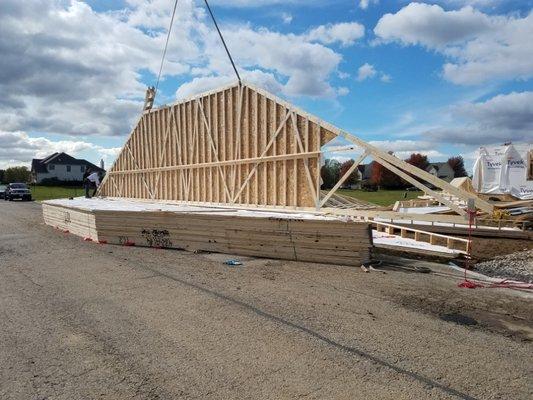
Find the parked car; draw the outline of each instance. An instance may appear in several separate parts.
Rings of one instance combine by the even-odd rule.
[[[18,199],[30,201],[32,198],[30,190],[25,183],[11,183],[6,186],[4,196],[4,200],[11,201],[18,198]]]
[[[3,199],[5,195],[6,185],[0,185],[0,198],[2,198]]]

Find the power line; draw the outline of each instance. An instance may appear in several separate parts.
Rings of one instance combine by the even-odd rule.
[[[229,59],[231,63],[238,80],[240,84],[241,83],[241,79],[235,64],[227,46],[222,34],[219,28],[215,18],[212,12],[207,0],[204,0],[205,3],[211,17],[217,30],[222,42]]]

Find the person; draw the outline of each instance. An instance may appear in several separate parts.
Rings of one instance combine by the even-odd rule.
[[[94,197],[96,194],[97,189],[100,184],[98,172],[94,171],[94,173],[89,167],[84,174],[83,177],[83,181],[85,192],[85,197],[88,198]],[[92,196],[88,193],[92,187],[93,191]]]
[[[86,198],[90,198],[89,194],[90,186],[90,180],[89,182],[88,177],[91,173],[91,169],[90,168],[86,168],[82,179],[83,187],[85,191],[85,196]]]

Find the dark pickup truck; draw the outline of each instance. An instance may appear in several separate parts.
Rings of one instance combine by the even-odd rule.
[[[29,201],[32,199],[31,192],[27,185],[24,183],[9,183],[5,189],[4,196],[4,200],[9,201],[16,199],[26,200]]]

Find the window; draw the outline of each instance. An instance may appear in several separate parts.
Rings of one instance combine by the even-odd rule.
[[[80,171],[83,172],[85,172],[85,166],[83,165],[80,166]]]
[[[51,171],[55,169],[55,165],[53,164],[49,164],[48,168],[50,172]]]
[[[69,165],[66,166],[66,171],[69,172],[71,172],[71,166]]]

